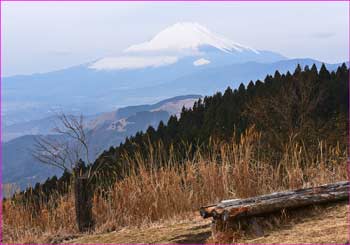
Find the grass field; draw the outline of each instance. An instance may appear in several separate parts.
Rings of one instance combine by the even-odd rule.
[[[236,242],[243,243],[256,243],[273,244],[282,243],[287,244],[310,243],[326,243],[343,244],[349,241],[348,216],[349,205],[343,204],[329,205],[324,207],[311,209],[310,215],[293,217],[289,222],[279,227],[273,228],[265,232],[264,236],[258,238],[244,237]],[[169,243],[186,244],[211,243],[211,220],[203,220],[200,216],[193,214],[192,219],[184,221],[178,221],[171,223],[167,222],[154,225],[150,227],[136,228],[128,228],[109,233],[94,235],[87,235],[71,240],[63,241],[67,243],[128,243]]]
[[[162,154],[163,148],[153,149],[149,157],[145,159],[140,156],[135,159],[130,158],[130,166],[139,166],[131,169],[129,175],[102,192],[95,191],[92,203],[93,218],[95,222],[94,235],[81,237],[77,243],[184,243],[183,240],[192,243],[203,243],[208,237],[210,228],[206,221],[199,220],[194,213],[202,206],[228,199],[237,198],[245,198],[272,192],[319,185],[347,179],[347,157],[346,150],[336,146],[329,146],[322,142],[319,143],[317,152],[311,154],[306,147],[295,142],[288,144],[280,160],[275,162],[267,155],[261,153],[267,150],[260,145],[260,134],[252,128],[242,135],[239,142],[234,141],[220,143],[212,146],[210,152],[197,152],[194,157],[186,160],[180,164],[172,157],[166,161]],[[73,191],[65,195],[51,195],[50,200],[41,202],[37,205],[22,204],[20,197],[7,200],[3,202],[3,243],[39,243],[60,242],[64,237],[75,238],[81,236],[76,227]],[[153,167],[156,161],[162,168]],[[330,217],[327,223],[334,224]]]

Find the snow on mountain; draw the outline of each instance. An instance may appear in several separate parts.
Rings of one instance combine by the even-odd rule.
[[[195,66],[199,66],[206,65],[210,63],[210,60],[204,59],[205,58],[201,58],[193,62],[194,67]]]
[[[206,65],[210,63],[209,59],[202,58],[198,60],[198,56],[206,55],[210,51],[214,50],[221,56],[232,56],[252,59],[258,56],[263,56],[260,51],[244,46],[212,32],[205,27],[197,23],[185,22],[181,23],[177,23],[163,30],[157,34],[149,41],[139,44],[133,45],[124,50],[124,54],[120,56],[103,58],[91,64],[88,68],[98,70],[114,70],[137,69],[172,65],[178,62],[185,57],[195,57],[196,61],[192,62],[194,66]]]
[[[244,82],[261,77],[253,76],[254,70],[247,71],[248,67],[254,66],[248,62],[267,64],[289,59],[274,51],[261,50],[257,51],[243,46],[213,33],[206,28],[195,23],[179,23],[165,29],[156,35],[148,42],[130,47],[120,55],[103,57],[94,61],[52,72],[22,76],[5,77],[2,82],[3,100],[3,116],[5,125],[16,124],[26,121],[34,120],[53,115],[57,112],[63,111],[69,114],[92,114],[104,111],[111,111],[118,107],[155,102],[155,98],[160,99],[189,93],[210,94],[235,83]],[[231,69],[223,69],[236,64],[246,64],[244,70],[238,70],[233,73]],[[272,70],[263,67],[260,75]],[[218,69],[224,72],[214,72]]]
[[[130,46],[130,47],[125,50],[127,52],[136,52],[159,51],[178,51],[188,50],[199,51],[199,48],[206,45],[214,47],[222,51],[227,52],[235,52],[250,51],[254,52],[258,54],[259,52],[251,48],[245,47],[226,38],[219,35],[215,34],[209,30],[205,27],[197,23],[184,22],[182,23],[177,23],[165,29],[157,34],[154,38],[147,42]]]
[[[178,58],[173,56],[159,56],[145,57],[141,57],[135,56],[137,57],[127,56],[123,56],[119,57],[110,57],[99,60],[91,65],[90,68],[92,68],[98,70],[104,70],[127,69],[135,69],[149,67],[158,67],[175,63],[178,61]]]

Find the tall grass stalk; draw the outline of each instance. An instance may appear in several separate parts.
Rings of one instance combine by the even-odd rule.
[[[324,142],[319,142],[318,151],[310,153],[305,145],[294,142],[292,138],[286,146],[282,156],[278,162],[273,162],[272,158],[265,154],[270,149],[263,148],[260,142],[260,134],[252,128],[243,133],[239,141],[223,142],[211,142],[209,151],[197,151],[193,157],[185,159],[180,165],[173,156],[164,153],[161,142],[157,147],[151,148],[146,161],[139,153],[135,153],[133,158],[125,156],[126,161],[132,166],[128,171],[128,177],[118,181],[107,190],[95,190],[93,201],[93,215],[96,222],[96,232],[110,231],[128,226],[141,226],[168,219],[188,217],[201,206],[217,202],[226,198],[239,197],[243,198],[286,189],[317,185],[347,179],[346,150],[335,146],[329,146]],[[75,224],[74,203],[72,192],[65,196],[52,196],[50,201],[41,203],[39,213],[34,212],[32,208],[18,203],[16,199],[3,201],[3,242],[9,243],[42,242],[45,237],[77,233],[77,229]]]

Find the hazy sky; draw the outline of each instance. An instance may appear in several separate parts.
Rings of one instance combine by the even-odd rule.
[[[257,49],[276,51],[288,57],[309,57],[332,63],[348,60],[349,34],[349,7],[347,2],[205,2],[193,2],[189,3],[181,2],[2,2],[2,53],[3,75],[25,74],[49,71],[87,62],[106,56],[115,55],[130,45],[146,41],[151,38],[162,29],[177,22],[188,21],[198,22],[213,31],[244,45]]]

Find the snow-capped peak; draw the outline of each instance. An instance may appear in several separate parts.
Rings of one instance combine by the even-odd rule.
[[[200,66],[217,63],[214,58],[212,59],[208,50],[216,49],[222,51],[220,52],[223,56],[240,53],[239,57],[256,57],[261,55],[257,50],[239,44],[219,35],[215,34],[203,26],[197,23],[185,22],[177,23],[168,27],[153,37],[150,41],[131,46],[125,50],[123,55],[115,57],[109,57],[103,58],[89,65],[89,69],[100,70],[120,70],[131,69],[154,68],[171,65],[176,63],[185,57],[191,57],[195,60],[191,63],[195,66]]]
[[[259,52],[251,48],[245,47],[226,38],[219,35],[215,34],[209,30],[205,27],[197,23],[187,22],[183,22],[181,23],[177,23],[167,28],[160,32],[155,36],[150,41],[139,44],[133,45],[127,48],[124,52],[147,52],[151,51],[155,52],[160,51],[171,51],[176,52],[186,50],[190,50],[197,51],[202,46],[211,46],[216,48],[225,52],[235,52],[250,51],[258,54]]]

